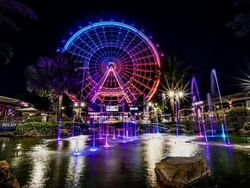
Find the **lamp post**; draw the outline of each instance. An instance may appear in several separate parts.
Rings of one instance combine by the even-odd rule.
[[[76,102],[75,104],[74,102],[74,107],[76,110],[75,109],[76,113],[76,116],[78,124],[78,129],[79,131],[81,120],[81,115],[82,109],[87,105],[83,102]]]
[[[170,100],[170,104],[172,109],[173,115],[173,120],[175,116],[176,126],[176,134],[178,137],[179,133],[179,120],[180,122],[179,114],[180,104],[180,100],[184,97],[184,93],[183,91],[175,90],[169,90],[168,92],[168,96]]]

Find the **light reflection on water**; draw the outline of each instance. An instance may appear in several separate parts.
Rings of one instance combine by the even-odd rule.
[[[163,156],[164,152],[163,148],[164,144],[164,139],[162,139],[159,135],[158,137],[154,137],[154,135],[150,137],[149,141],[146,142],[145,147],[146,153],[145,157],[145,161],[147,161],[147,170],[148,184],[152,186],[153,185],[156,183],[156,175],[154,171],[155,165],[155,163],[160,161]]]
[[[169,149],[167,153],[167,156],[175,157],[176,156],[180,156],[187,157],[194,156],[196,155],[198,151],[198,147],[197,143],[192,142],[192,138],[193,140],[194,138],[186,136],[171,136],[168,143],[169,147]]]
[[[61,187],[157,187],[156,175],[154,171],[155,163],[167,156],[183,156],[204,155],[210,168],[216,176],[212,181],[212,185],[218,184],[225,186],[235,183],[235,179],[240,178],[244,179],[242,186],[237,187],[243,187],[244,183],[250,183],[250,164],[249,157],[244,153],[240,151],[235,151],[230,147],[225,147],[218,145],[204,145],[193,141],[194,137],[181,136],[159,135],[147,134],[149,135],[143,135],[131,142],[126,143],[114,142],[111,147],[107,149],[103,148],[104,141],[97,141],[98,150],[94,152],[89,151],[92,141],[88,139],[88,136],[82,136],[60,140],[52,139],[43,140],[39,139],[20,139],[0,140],[0,160],[7,159],[11,164],[14,173],[17,177],[21,185],[26,188]],[[76,149],[80,151],[80,156],[74,156],[73,153]],[[19,151],[16,155],[17,148]]]
[[[30,187],[28,188],[35,187],[33,188],[38,187],[42,188],[46,186],[45,183],[49,177],[47,177],[47,174],[50,169],[49,168],[50,157],[51,151],[50,152],[46,146],[47,145],[38,145],[34,147],[32,152],[27,153],[30,157],[32,165],[32,169],[29,178],[29,182],[28,180],[27,186],[23,186],[26,187]]]

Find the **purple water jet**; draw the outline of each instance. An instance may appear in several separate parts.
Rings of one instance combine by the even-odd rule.
[[[213,106],[211,97],[210,93],[207,93],[207,99],[208,107],[209,119],[211,131],[211,136],[213,137],[214,136],[214,132],[213,123],[214,122],[213,115]]]
[[[221,93],[218,81],[217,74],[215,69],[212,69],[211,72],[211,91],[213,96],[217,95],[216,94],[216,90],[219,98],[220,104],[220,105],[222,112],[223,117],[222,121],[223,121],[221,125],[222,136],[226,137],[226,140],[227,144],[230,144],[229,136],[228,135],[227,128],[226,124],[224,111],[222,102]]]
[[[197,121],[197,122],[199,129],[199,136],[202,137],[203,137],[202,132],[202,127],[203,129],[204,137],[206,142],[208,141],[207,139],[206,128],[204,118],[204,108],[203,103],[200,99],[199,91],[197,81],[195,77],[192,78],[191,87],[192,104],[193,112],[193,122]],[[196,121],[195,119],[196,116]]]

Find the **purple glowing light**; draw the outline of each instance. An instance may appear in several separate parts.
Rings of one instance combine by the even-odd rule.
[[[106,142],[104,146],[104,148],[109,148],[111,146]]]

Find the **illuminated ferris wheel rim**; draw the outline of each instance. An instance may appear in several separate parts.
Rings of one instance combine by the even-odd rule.
[[[119,22],[111,21],[102,21],[100,22],[93,23],[82,28],[70,37],[64,46],[63,50],[64,52],[68,50],[75,41],[85,33],[95,28],[103,26],[111,26],[122,27],[132,31],[136,33],[146,41],[154,52],[153,55],[155,56],[156,60],[156,62],[160,68],[160,58],[155,46],[151,41],[144,33],[137,29],[127,24]]]
[[[100,21],[102,22],[93,23],[80,29],[71,36],[67,41],[62,50],[62,52],[69,52],[76,63],[80,63],[82,68],[87,71],[86,84],[81,90],[87,92],[84,98],[89,98],[93,103],[98,99],[105,102],[108,97],[116,97],[120,104],[123,98],[129,103],[137,100],[139,95],[142,96],[145,101],[150,101],[159,86],[160,78],[160,58],[155,46],[145,34],[132,26],[123,23],[112,21]],[[109,36],[105,31],[115,33]],[[114,42],[114,38],[106,38],[115,36],[118,37]],[[99,32],[104,38],[98,36]],[[120,37],[122,32],[124,39]],[[113,49],[113,55],[117,56],[117,60],[112,54]],[[111,58],[110,60],[109,52],[111,52]],[[135,41],[139,44],[134,44]]]

